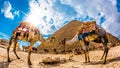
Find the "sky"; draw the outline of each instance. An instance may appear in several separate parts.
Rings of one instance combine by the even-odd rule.
[[[25,21],[32,23],[40,30],[44,38],[47,38],[62,27],[68,23],[73,20],[76,20],[84,22],[94,20],[96,20],[97,24],[104,28],[105,30],[115,36],[120,39],[120,0],[0,0],[0,37],[1,39],[5,39],[9,40],[14,29],[18,26],[20,22]],[[25,45],[28,45],[26,44],[24,42],[24,46]],[[23,43],[23,42],[20,41],[20,43]],[[38,44],[40,43],[36,43],[36,45]]]

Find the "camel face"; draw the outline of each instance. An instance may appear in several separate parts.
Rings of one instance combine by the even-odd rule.
[[[54,37],[49,38],[51,39],[45,40],[45,41],[40,44],[43,44],[45,46],[53,46],[56,41],[56,38]]]

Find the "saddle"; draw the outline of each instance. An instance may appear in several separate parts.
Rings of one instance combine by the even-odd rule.
[[[78,35],[78,39],[81,40],[89,35],[91,35],[97,33],[100,37],[101,36],[105,34],[105,30],[101,27],[97,25],[96,24],[93,20],[92,22],[86,22],[82,23],[83,25],[82,34],[80,35]],[[96,31],[97,31],[98,32],[96,32]]]
[[[37,34],[39,31],[36,27],[31,24],[27,22],[21,22],[19,26],[15,29],[13,33],[15,32],[19,32],[22,33],[27,34],[32,31],[33,32],[35,33],[33,34]]]
[[[93,20],[92,22],[86,22],[82,23],[83,25],[83,33],[88,33],[93,31],[96,30],[96,24]]]

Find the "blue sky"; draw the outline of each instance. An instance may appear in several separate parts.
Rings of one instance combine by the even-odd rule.
[[[46,38],[47,38],[56,31],[58,30],[66,24],[70,22],[68,21],[74,20],[85,21],[89,21],[94,19],[96,20],[98,25],[102,26],[108,32],[112,34],[120,39],[120,30],[119,32],[120,26],[120,0],[83,0],[63,0],[0,0],[0,38],[6,39],[10,40],[9,39],[14,29],[18,26],[21,21],[27,21],[32,23],[38,27],[45,39]]]

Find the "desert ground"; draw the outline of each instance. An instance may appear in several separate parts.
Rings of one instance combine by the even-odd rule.
[[[72,60],[69,60],[71,55],[73,54],[40,54],[32,53],[31,58],[32,64],[34,65],[28,65],[27,62],[27,54],[28,56],[27,52],[17,51],[19,52],[17,52],[19,56],[22,59],[17,59],[14,54],[11,48],[10,53],[10,57],[12,61],[10,63],[6,62],[7,60],[7,53],[6,48],[0,47],[0,68],[120,68],[120,46],[118,46],[110,48],[107,59],[107,63],[105,64],[106,65],[102,64],[102,60],[100,60],[101,57],[103,53],[103,50],[100,50],[90,51],[90,58],[91,62],[89,63],[83,63],[84,61],[84,54],[78,55],[72,55],[74,56],[70,59]],[[54,64],[46,64],[42,63],[42,60],[46,58],[49,57],[53,58],[58,57],[60,59],[64,59],[65,61],[66,62],[62,62]]]

